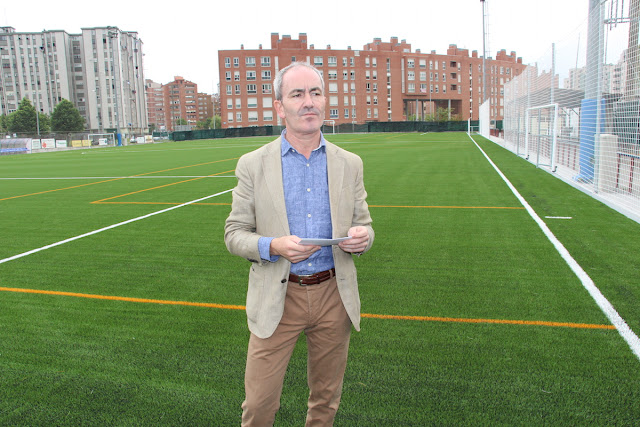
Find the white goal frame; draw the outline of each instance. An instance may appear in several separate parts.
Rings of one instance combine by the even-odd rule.
[[[555,169],[555,163],[557,140],[557,133],[558,111],[559,105],[556,103],[553,104],[549,104],[527,108],[525,114],[525,155],[529,158],[529,136],[531,132],[530,126],[531,112],[537,110],[549,109],[553,108],[553,112],[552,116],[553,120],[550,127],[551,133],[551,140],[549,152],[550,156],[550,164],[540,164],[540,143],[537,144],[536,162],[536,166],[549,166],[553,172]],[[539,133],[536,133],[535,136],[543,136]],[[540,122],[538,122],[538,126],[540,129]]]
[[[87,135],[87,139],[91,141],[91,145],[104,146],[117,146],[117,141],[115,137],[115,133],[92,133]]]
[[[335,134],[335,120],[324,120],[323,122],[323,126],[328,125],[330,124],[332,127],[332,134]]]

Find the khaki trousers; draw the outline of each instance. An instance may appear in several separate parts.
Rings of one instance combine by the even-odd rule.
[[[245,375],[245,388],[246,398],[242,405],[242,426],[272,426],[279,407],[285,372],[296,343],[301,332],[305,332],[308,352],[307,371],[309,391],[306,426],[332,426],[340,402],[343,380],[347,359],[351,328],[351,324],[339,294],[335,277],[316,285],[302,286],[294,282],[288,282],[283,317],[274,334],[270,338],[260,339],[252,333],[250,338]]]

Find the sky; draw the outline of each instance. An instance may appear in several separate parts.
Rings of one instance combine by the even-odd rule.
[[[450,43],[483,54],[482,6],[480,0],[410,0],[402,2],[374,2],[370,0],[327,0],[308,3],[297,0],[283,0],[268,2],[251,0],[240,3],[232,1],[150,2],[111,0],[99,4],[74,0],[5,1],[0,8],[0,25],[14,27],[17,32],[39,32],[43,30],[63,30],[71,34],[79,34],[81,28],[115,26],[124,31],[136,31],[143,43],[145,77],[159,83],[170,83],[177,75],[198,84],[198,92],[217,93],[218,77],[218,50],[249,49],[270,48],[270,34],[277,33],[297,39],[300,33],[306,33],[309,44],[323,50],[328,44],[334,49],[360,49],[377,37],[388,43],[392,37],[408,41],[414,50],[444,54]],[[494,57],[497,51],[504,49],[509,53],[513,51],[527,64],[534,63],[550,51],[552,44],[572,44],[561,58],[575,60],[577,50],[585,46],[589,0],[486,0],[488,18],[487,57]]]

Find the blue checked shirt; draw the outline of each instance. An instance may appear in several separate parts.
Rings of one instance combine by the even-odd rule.
[[[286,128],[281,135],[282,170],[285,200],[290,233],[301,238],[332,238],[332,229],[327,171],[326,144],[322,134],[319,147],[312,152],[308,160],[301,154],[296,151],[286,139]],[[324,246],[305,261],[292,264],[291,273],[299,275],[308,275],[333,268],[334,264],[331,246]],[[262,259],[271,262],[277,261],[279,257],[269,255],[269,246],[274,237],[260,237],[259,242],[259,250]]]

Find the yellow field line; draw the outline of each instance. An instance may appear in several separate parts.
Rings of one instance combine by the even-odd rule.
[[[91,202],[93,204],[101,204],[105,201],[122,197],[147,191],[153,190],[175,185],[197,180],[203,179],[205,178],[227,173],[234,171],[230,170],[226,171],[201,177],[193,178],[186,180],[176,182],[162,185],[145,189],[139,190],[132,192],[111,197]]]
[[[43,194],[77,188],[109,182],[125,179],[129,177],[124,177],[120,178],[117,178],[105,180],[73,186],[50,190],[14,196],[4,198],[0,198],[0,202],[1,201],[19,198]],[[238,159],[239,157],[234,158],[226,159],[197,164],[178,167],[162,170],[134,175],[132,177],[149,175],[157,173],[170,171],[180,169],[199,166],[210,164]]]
[[[422,208],[427,209],[431,208],[438,209],[502,209],[519,210],[526,209],[523,207],[511,207],[489,206],[420,206],[398,205],[369,205],[369,207],[388,208]]]
[[[514,320],[492,319],[479,319],[421,316],[406,316],[373,314],[361,313],[362,318],[434,322],[479,323],[498,324],[521,325],[575,328],[584,329],[599,329],[612,330],[616,327],[612,325],[541,321]],[[40,294],[104,300],[167,305],[177,305],[236,310],[245,310],[245,306],[239,305],[231,305],[212,303],[205,303],[181,301],[162,300],[100,295],[57,291],[39,290],[20,288],[12,288],[0,287],[0,291],[20,293]]]
[[[615,326],[611,325],[594,324],[574,323],[560,322],[538,321],[516,320],[492,319],[480,319],[460,318],[421,316],[408,316],[388,315],[370,314],[362,313],[361,317],[381,319],[406,320],[441,322],[476,323],[502,324],[525,325],[560,327],[591,329],[615,329]]]

